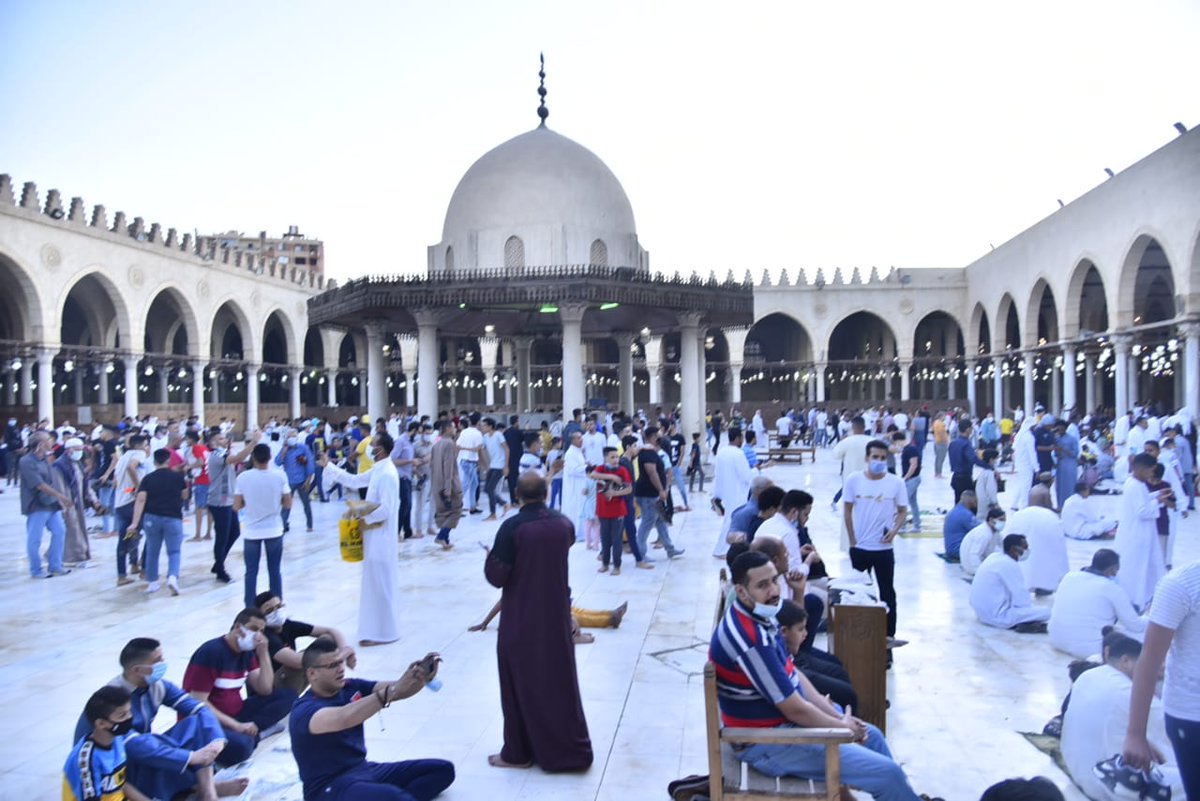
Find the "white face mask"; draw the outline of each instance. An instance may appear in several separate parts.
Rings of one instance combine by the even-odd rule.
[[[240,651],[245,652],[250,652],[255,650],[255,638],[256,632],[248,630],[243,627],[237,639],[237,643]]]
[[[81,450],[71,450],[69,453],[71,460],[76,461],[81,461],[83,454]]]
[[[1005,521],[1001,520],[997,520],[993,526],[993,531],[998,534],[1004,530],[1005,525]]]
[[[266,615],[266,619],[267,625],[276,628],[282,627],[282,625],[286,622],[287,618],[279,609],[276,609]]]
[[[285,443],[290,447],[294,447],[298,445],[298,437],[289,437]]]
[[[1018,557],[1017,561],[1022,562],[1026,561],[1029,558],[1030,554],[1029,550],[1025,550]]]
[[[776,605],[770,605],[759,602],[754,605],[754,614],[759,617],[774,621],[777,615],[782,608],[783,600],[781,597],[779,601]]]

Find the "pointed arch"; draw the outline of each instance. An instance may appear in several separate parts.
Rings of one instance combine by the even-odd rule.
[[[1061,326],[1064,339],[1073,339],[1086,333],[1102,333],[1109,329],[1109,316],[1106,290],[1101,271],[1094,259],[1084,255],[1076,264],[1072,271],[1068,284],[1066,297],[1062,301],[1063,315]]]
[[[1026,347],[1033,347],[1040,344],[1056,342],[1059,338],[1059,314],[1053,291],[1046,277],[1039,277],[1035,282],[1029,295],[1024,317],[1025,323],[1022,344]]]
[[[1119,275],[1116,297],[1116,324],[1119,329],[1173,318],[1177,313],[1175,295],[1175,281],[1171,265],[1167,257],[1162,238],[1149,233],[1141,233],[1135,238],[1126,252]]]

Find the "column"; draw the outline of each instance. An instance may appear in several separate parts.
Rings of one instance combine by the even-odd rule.
[[[619,355],[619,368],[618,372],[619,388],[619,408],[627,414],[631,415],[635,412],[633,362],[632,349],[637,338],[633,333],[621,332],[614,335]]]
[[[1077,378],[1076,374],[1077,354],[1076,345],[1064,345],[1063,350],[1063,360],[1062,379],[1063,383],[1062,402],[1062,409],[1074,411],[1077,404]]]
[[[98,377],[97,381],[98,387],[98,404],[102,406],[106,406],[110,404],[110,381],[111,377],[108,368],[111,364],[106,362],[98,365]]]
[[[497,361],[501,340],[497,337],[488,335],[478,338],[481,360],[481,367],[484,373],[485,391],[485,406],[491,408],[495,406],[495,382]]]
[[[386,340],[386,323],[382,320],[367,320],[364,325],[366,337],[367,363],[367,373],[365,390],[367,413],[373,423],[388,416],[388,407],[386,377],[384,369],[383,350]]]
[[[1048,407],[1056,416],[1062,413],[1062,398],[1063,388],[1066,381],[1065,370],[1060,376],[1060,370],[1054,369],[1052,365],[1050,377],[1050,385],[1051,395]]]
[[[966,391],[969,414],[978,416],[977,399],[976,393],[977,389],[976,384],[975,370],[977,362],[973,359],[967,359],[965,363]]]
[[[1184,349],[1184,406],[1191,411],[1193,421],[1200,421],[1200,322],[1191,321],[1180,326],[1180,331],[1185,338]]]
[[[513,339],[515,354],[517,381],[517,392],[516,403],[518,413],[525,412],[532,408],[531,395],[531,348],[534,338],[527,336],[518,336]]]
[[[358,403],[359,407],[366,407],[368,400],[368,378],[369,374],[365,371],[360,371],[357,373],[358,383]],[[372,422],[375,420],[372,417]]]
[[[204,427],[204,373],[206,365],[201,361],[194,361],[191,363],[192,379],[192,414],[196,416],[201,427]]]
[[[20,406],[33,406],[33,364],[31,359],[26,359],[22,361],[20,371],[19,390]]]
[[[211,372],[215,374],[210,376],[210,390],[211,394],[210,401],[214,404],[221,404],[221,389],[220,385],[223,371],[215,367]]]
[[[1085,370],[1084,375],[1084,382],[1086,411],[1089,413],[1096,408],[1097,403],[1096,392],[1096,378],[1095,374],[1096,360],[1095,356],[1088,352],[1084,357]]]
[[[16,373],[10,368],[4,370],[4,401],[6,406],[16,406],[16,393],[15,389],[16,379]]]
[[[504,404],[509,409],[513,409],[513,381],[514,373],[510,370],[506,370],[501,375],[504,393]],[[518,409],[518,413],[522,410]]]
[[[259,416],[260,364],[247,364],[244,371],[246,386],[246,402],[245,431],[252,431],[259,427]]]
[[[681,350],[679,364],[681,383],[681,408],[680,429],[685,438],[690,442],[690,434],[703,431],[701,417],[703,410],[700,406],[699,386],[703,383],[703,377],[698,374],[698,369],[700,356],[696,349],[700,346],[699,333],[700,320],[703,314],[696,312],[684,312],[678,314],[681,334]]]
[[[1114,406],[1116,415],[1120,416],[1129,411],[1129,357],[1131,346],[1131,338],[1127,335],[1116,335],[1112,339],[1115,368],[1115,393]]]
[[[827,364],[823,362],[819,362],[815,364],[816,378],[816,403],[824,403],[826,400],[826,376]]]
[[[901,384],[900,389],[900,401],[907,401],[911,399],[911,394],[910,390],[912,361],[903,359],[899,363]]]
[[[54,407],[53,396],[54,391],[53,360],[57,349],[45,348],[39,348],[37,355],[37,416],[39,420],[49,420],[53,426]]]
[[[417,384],[417,406],[419,415],[429,415],[431,419],[436,419],[438,411],[438,351],[437,330],[438,318],[436,312],[427,309],[413,311],[413,315],[418,327]]]
[[[325,371],[327,396],[326,403],[329,408],[337,408],[338,404],[336,380],[339,372],[335,369],[328,369]]]
[[[573,409],[584,407],[586,401],[583,374],[583,365],[582,320],[587,307],[582,304],[562,304],[559,311],[562,328],[562,407],[565,415],[570,415]]]
[[[662,336],[647,337],[644,343],[645,361],[648,374],[649,391],[648,396],[648,405],[652,407],[661,404],[663,395],[662,376]]]
[[[139,372],[138,367],[141,357],[133,353],[127,353],[124,358],[124,416],[129,417],[137,417],[139,400]]]
[[[742,371],[744,367],[744,346],[749,330],[749,326],[736,326],[721,329],[727,343],[729,355],[730,369],[730,402],[735,405],[741,402],[741,385]]]
[[[706,341],[706,329],[701,327],[698,334],[697,353],[698,395],[697,401],[699,405],[698,430],[703,431],[704,427],[703,421],[708,408],[707,397],[707,388]]]
[[[289,414],[291,418],[296,419],[300,418],[302,413],[301,390],[301,381],[303,374],[303,367],[292,366],[288,368],[289,396],[290,407]]]
[[[1005,416],[1004,394],[1003,362],[1001,356],[997,355],[992,357],[993,375],[993,395],[992,408],[996,419],[998,420]]]
[[[165,404],[169,402],[169,391],[170,371],[165,367],[160,367],[157,372],[158,381],[159,385],[158,392],[159,403]]]
[[[1030,353],[1026,353],[1022,360],[1023,384],[1023,399],[1024,409],[1027,414],[1032,412],[1035,403],[1034,392],[1034,354]]]
[[[404,407],[416,407],[416,397],[414,379],[416,375],[416,367],[418,360],[418,342],[416,337],[410,334],[403,334],[396,337],[401,355],[401,363],[405,376],[405,384],[403,398]]]

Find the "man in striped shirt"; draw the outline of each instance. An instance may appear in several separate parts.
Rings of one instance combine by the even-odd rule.
[[[793,663],[779,634],[775,615],[783,604],[775,567],[764,553],[750,551],[733,561],[732,572],[736,598],[713,633],[709,657],[716,671],[718,698],[723,725],[741,727],[814,727],[850,729],[856,736],[856,743],[839,746],[843,783],[867,792],[880,801],[918,801],[901,768],[893,759],[881,731],[821,696]],[[737,750],[737,757],[765,775],[824,779],[824,745],[774,745],[752,744]]]

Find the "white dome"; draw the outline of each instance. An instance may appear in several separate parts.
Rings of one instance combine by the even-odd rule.
[[[635,223],[630,201],[613,172],[590,150],[548,128],[540,127],[505,142],[483,155],[469,168],[455,189],[447,210],[441,243],[430,248],[430,269],[470,270],[504,267],[504,243],[514,236],[521,240],[526,265],[534,266],[589,263],[593,244],[599,239],[612,266],[643,266],[644,253],[637,244]]]

